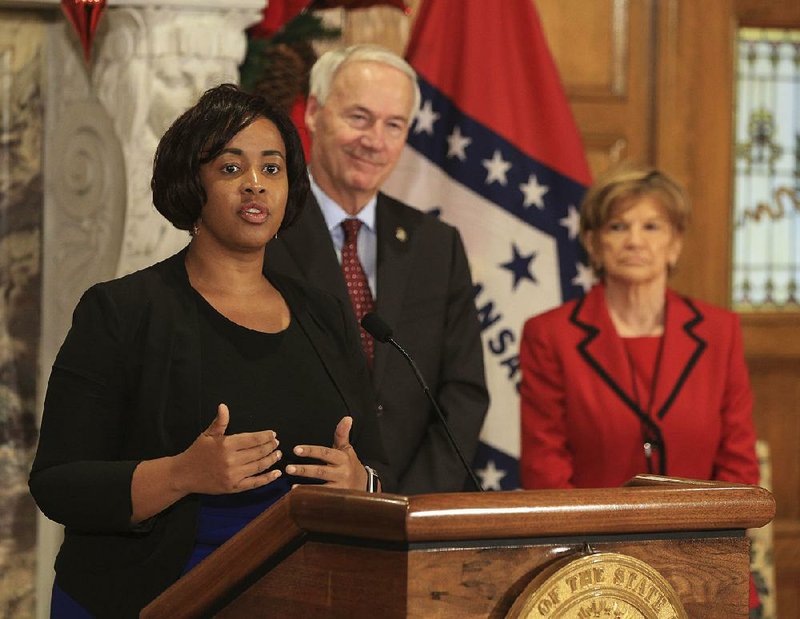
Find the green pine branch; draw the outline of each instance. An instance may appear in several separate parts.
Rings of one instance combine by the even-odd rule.
[[[284,25],[282,29],[269,38],[260,38],[248,37],[248,44],[246,56],[240,68],[240,79],[243,90],[252,90],[270,65],[267,53],[270,47],[280,44],[289,44],[302,41],[333,39],[341,36],[341,29],[326,26],[320,17],[308,12],[302,12]]]

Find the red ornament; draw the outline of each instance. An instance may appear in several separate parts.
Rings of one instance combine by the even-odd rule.
[[[283,27],[287,23],[293,19],[308,6],[311,0],[270,0],[263,10],[263,17],[261,22],[250,29],[249,34],[255,38],[269,38]]]
[[[99,21],[106,6],[106,0],[61,0],[61,6],[62,10],[74,28],[79,38],[84,54],[84,58],[88,66],[90,60],[90,53],[92,44]]]
[[[290,117],[294,124],[298,132],[303,148],[306,161],[310,158],[310,137],[305,122],[306,100],[302,95],[298,95],[295,100],[290,111]]]

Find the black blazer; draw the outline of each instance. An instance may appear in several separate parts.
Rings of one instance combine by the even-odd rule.
[[[377,289],[376,310],[394,330],[394,337],[415,360],[445,415],[468,461],[474,456],[488,404],[479,327],[470,272],[460,235],[455,228],[379,192],[377,200]],[[437,417],[402,356],[390,346],[376,345],[372,380],[379,401],[379,418],[386,451],[401,494],[464,490],[467,476]],[[353,326],[355,320],[335,250],[319,206],[311,193],[303,212],[292,227],[267,246],[265,268],[270,272],[286,273],[336,295],[346,306]]]
[[[131,617],[179,577],[194,544],[198,497],[189,495],[141,525],[131,528],[131,478],[139,461],[181,453],[210,423],[215,411],[200,411],[200,351],[198,313],[184,265],[185,250],[171,258],[129,276],[93,286],[83,296],[74,313],[73,324],[54,363],[45,401],[40,440],[30,479],[30,490],[45,515],[65,526],[65,538],[56,561],[57,582],[69,594],[98,617]],[[270,281],[282,292],[293,317],[307,335],[355,422],[350,437],[361,459],[379,470],[391,489],[391,474],[386,468],[366,366],[356,333],[337,299],[285,277],[270,274]]]

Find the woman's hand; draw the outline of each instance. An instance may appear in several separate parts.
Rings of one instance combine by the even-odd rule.
[[[282,473],[278,470],[261,475],[280,460],[282,454],[277,449],[279,443],[274,432],[270,430],[230,435],[225,435],[229,420],[229,410],[226,404],[220,404],[215,418],[207,429],[201,433],[188,449],[176,457],[173,463],[175,485],[185,493],[222,494],[235,493],[264,486],[278,478]]]
[[[281,458],[275,433],[271,430],[225,436],[229,420],[229,410],[225,404],[220,404],[215,418],[209,427],[201,433],[189,448],[178,455],[140,462],[134,471],[131,484],[132,524],[138,523],[159,513],[185,496],[192,493],[219,494],[234,493],[260,487],[272,482],[282,474],[278,469],[261,475]]]
[[[294,453],[299,456],[320,460],[323,464],[293,464],[286,467],[287,474],[303,477],[323,480],[328,485],[334,487],[364,490],[367,484],[367,473],[349,441],[349,436],[353,421],[352,417],[346,415],[338,423],[334,433],[333,447],[329,447],[310,445],[299,445],[294,448]]]

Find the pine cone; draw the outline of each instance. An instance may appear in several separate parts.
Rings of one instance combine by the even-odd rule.
[[[303,42],[297,42],[290,44],[279,44],[268,47],[264,54],[264,63],[266,67],[262,76],[256,84],[254,90],[288,114],[292,105],[299,94],[306,95],[308,91],[308,76],[311,66],[316,58],[310,44]]]

